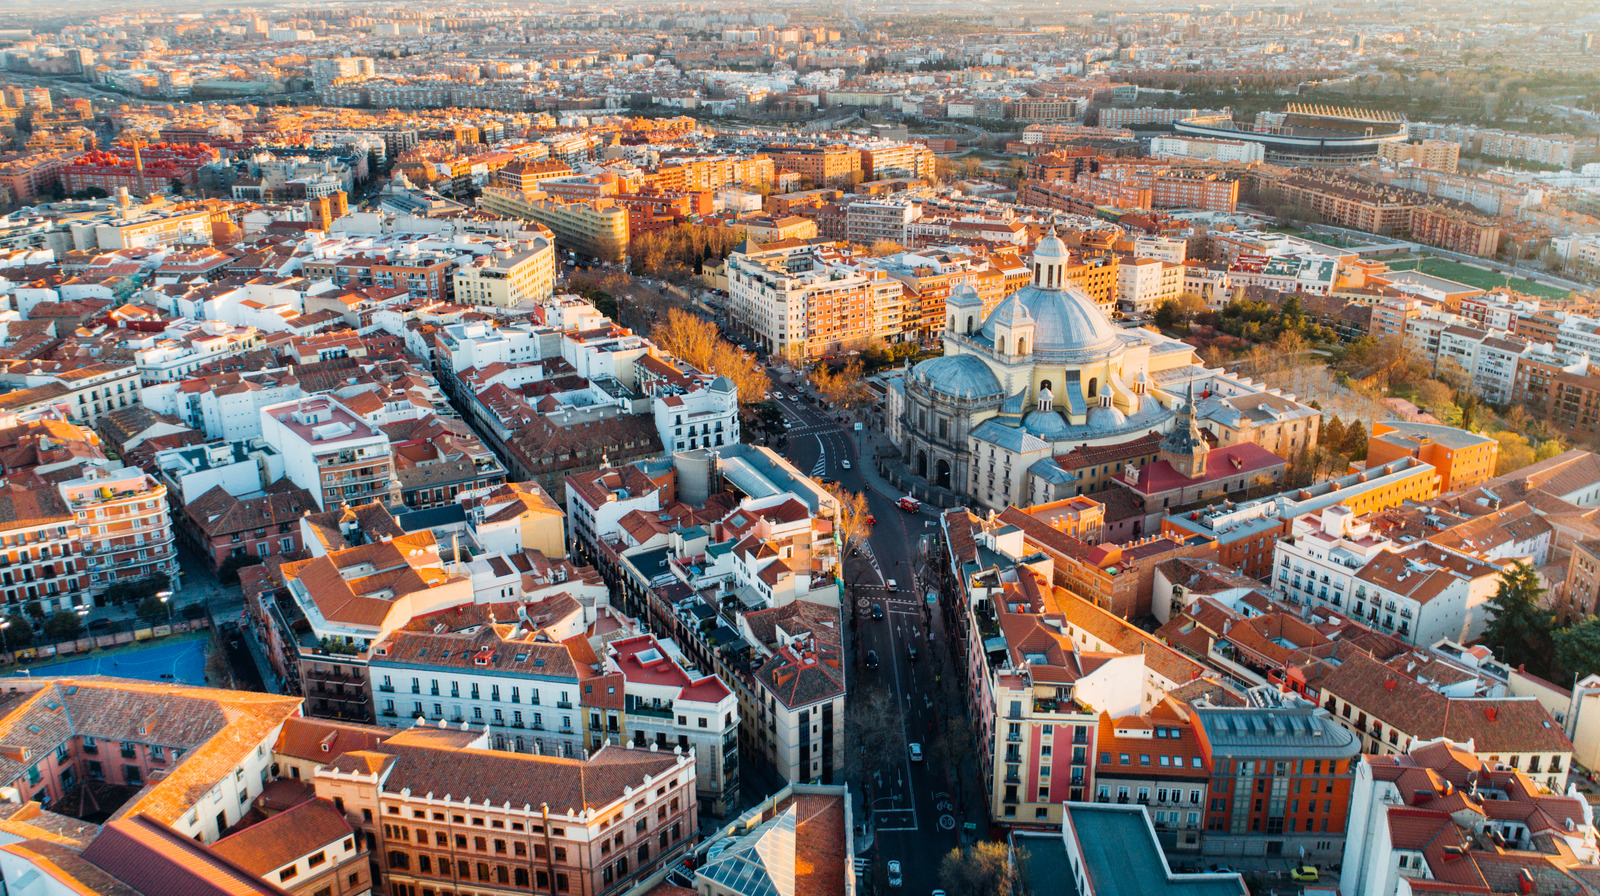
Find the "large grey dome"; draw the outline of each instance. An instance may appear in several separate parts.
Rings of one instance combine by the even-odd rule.
[[[1003,391],[1001,384],[989,367],[978,357],[971,355],[953,355],[931,359],[917,364],[912,370],[912,378],[925,384],[932,391],[960,398],[976,398],[1002,395]]]
[[[1020,311],[1025,310],[1034,323],[1032,350],[1035,355],[1059,354],[1077,356],[1107,351],[1118,343],[1118,330],[1085,292],[1073,286],[1052,289],[1032,285],[1023,287],[1001,302],[986,320],[979,334],[993,345],[996,322],[1009,321]]]

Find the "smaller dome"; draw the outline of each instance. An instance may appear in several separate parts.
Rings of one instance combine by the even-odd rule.
[[[1002,385],[987,365],[974,355],[955,355],[930,359],[919,363],[912,370],[913,379],[926,384],[930,391],[958,398],[978,398],[1003,395]]]
[[[967,283],[961,283],[953,288],[947,300],[947,307],[982,307],[982,299],[972,285]]]
[[[1047,235],[1037,243],[1031,257],[1035,264],[1055,262],[1065,262],[1069,260],[1070,253],[1063,241],[1058,238],[1053,225]]]
[[[1068,426],[1067,421],[1056,411],[1047,411],[1037,410],[1028,414],[1023,420],[1023,428],[1030,433],[1044,440],[1049,441],[1066,437]]]
[[[1089,409],[1087,416],[1087,424],[1091,429],[1102,430],[1110,430],[1120,428],[1127,423],[1126,414],[1114,407],[1101,407],[1097,406]]]

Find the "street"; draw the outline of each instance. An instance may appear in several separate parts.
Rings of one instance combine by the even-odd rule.
[[[906,513],[895,504],[900,495],[874,473],[871,458],[872,432],[855,430],[813,401],[801,398],[805,387],[781,382],[775,372],[774,391],[785,396],[777,401],[790,425],[784,455],[803,473],[866,495],[870,512],[876,519],[865,547],[846,561],[846,617],[851,676],[857,681],[876,679],[889,689],[899,710],[907,744],[919,744],[925,757],[943,729],[944,713],[957,711],[952,682],[939,671],[948,670],[941,614],[926,605],[925,596],[931,586],[921,583],[919,541],[935,532],[934,512]],[[885,889],[881,870],[887,861],[897,859],[902,863],[906,893],[927,893],[938,887],[939,858],[959,844],[962,811],[978,798],[962,795],[960,773],[927,759],[912,761],[906,750],[881,768],[864,770],[847,781],[858,798],[858,821],[869,822],[880,891]],[[880,667],[868,670],[864,661],[869,651],[876,653]],[[872,618],[873,605],[883,607],[883,619]]]

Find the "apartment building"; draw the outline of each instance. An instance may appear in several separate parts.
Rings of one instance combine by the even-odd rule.
[[[1146,315],[1153,314],[1165,301],[1174,300],[1183,292],[1185,270],[1182,264],[1164,261],[1153,257],[1120,258],[1117,268],[1118,281],[1116,291],[1118,309],[1127,314]]]
[[[86,561],[78,534],[77,513],[64,502],[59,491],[35,476],[11,474],[0,488],[0,507],[7,507],[6,521],[0,528],[0,557],[5,559],[5,568],[0,570],[0,582],[7,614],[49,615],[55,611],[90,605]]]
[[[537,630],[508,606],[502,612],[508,622],[496,624],[494,611],[474,607],[465,614],[453,612],[418,617],[373,645],[368,667],[378,723],[402,727],[419,720],[484,728],[493,750],[570,757],[587,755],[583,714],[577,703],[580,688],[579,671],[567,647],[558,641],[534,638]]]
[[[10,700],[2,723],[27,741],[0,759],[0,777],[13,792],[45,805],[60,804],[88,783],[98,785],[104,799],[121,801],[101,804],[101,810],[125,819],[143,816],[177,832],[176,838],[212,843],[246,816],[270,779],[274,745],[283,726],[299,713],[299,698],[165,683],[155,684],[92,676],[85,678],[16,678],[6,682]]]
[[[114,470],[85,466],[83,476],[59,483],[61,499],[75,516],[81,536],[83,559],[90,595],[99,596],[113,585],[152,579],[158,580],[164,588],[176,587],[179,569],[165,485],[138,468]]]
[[[871,247],[875,242],[884,241],[903,246],[910,242],[910,226],[921,216],[922,207],[914,202],[892,199],[857,199],[845,208],[847,237],[851,242]]]
[[[606,745],[630,744],[637,749],[655,748],[694,752],[697,792],[703,811],[721,817],[740,807],[739,702],[735,694],[714,675],[699,674],[687,669],[674,643],[659,641],[653,634],[611,640],[606,646],[604,678],[584,683],[584,700],[588,721],[588,748],[595,751]],[[622,680],[621,703],[615,732],[600,724],[600,713],[614,714],[617,677]]]
[[[1099,755],[1094,765],[1094,802],[1146,807],[1160,843],[1173,853],[1199,852],[1205,816],[1210,770],[1195,712],[1177,701],[1165,699],[1148,713],[1113,718],[1108,712],[1100,716],[1095,747]]]
[[[1373,532],[1370,524],[1361,520],[1347,507],[1336,505],[1294,518],[1287,537],[1278,540],[1274,549],[1274,577],[1271,583],[1275,591],[1289,604],[1308,604],[1329,607],[1334,612],[1347,612],[1346,607],[1354,605],[1355,579],[1362,568],[1393,544],[1389,539]]]
[[[329,801],[314,798],[300,803],[220,839],[210,847],[214,854],[270,884],[276,884],[294,896],[370,896],[373,884],[370,859],[363,842],[357,842],[354,829],[343,813]]]
[[[883,180],[892,178],[927,179],[933,174],[935,159],[933,152],[924,145],[911,143],[884,145],[874,144],[861,146],[860,150],[863,179],[867,181]]]
[[[1520,888],[1535,880],[1576,880],[1588,874],[1598,858],[1593,827],[1584,821],[1592,812],[1579,795],[1547,791],[1530,775],[1478,757],[1465,745],[1439,740],[1401,755],[1371,757],[1357,775],[1342,866],[1341,892],[1356,896],[1386,896],[1436,885],[1435,881],[1485,881],[1494,878],[1518,882]]]
[[[1446,140],[1424,139],[1414,143],[1381,143],[1378,148],[1378,159],[1398,165],[1413,165],[1450,173],[1457,171],[1461,146],[1457,142]]]
[[[331,395],[322,395],[267,406],[261,409],[262,438],[283,457],[285,475],[291,482],[311,493],[320,508],[331,509],[346,503],[357,504],[376,499],[399,499],[389,483],[396,478],[388,437]]]
[[[338,756],[317,770],[314,784],[318,797],[331,800],[372,843],[391,891],[420,894],[470,891],[491,896],[527,892],[618,894],[682,855],[694,841],[698,822],[692,757],[674,752],[607,747],[586,760],[488,750],[486,733],[470,729],[419,725],[366,751]]]
[[[548,299],[553,293],[555,274],[554,243],[548,240],[537,239],[475,258],[456,268],[453,274],[454,301],[463,304],[507,308]]]
[[[1286,855],[1310,862],[1337,861],[1342,853],[1352,790],[1360,763],[1361,741],[1336,723],[1329,712],[1295,695],[1281,696],[1269,688],[1251,691],[1258,705],[1242,707],[1199,706],[1194,709],[1212,780],[1206,808],[1203,852],[1210,856],[1247,855]]]
[[[1442,738],[1455,743],[1473,743],[1473,753],[1482,760],[1525,772],[1539,784],[1563,792],[1572,763],[1573,746],[1563,729],[1535,697],[1488,697],[1478,676],[1437,658],[1420,658],[1415,654],[1403,654],[1385,664],[1354,646],[1334,643],[1292,660],[1284,672],[1286,686],[1317,702],[1345,729],[1356,736],[1361,751],[1385,757],[1407,753],[1415,746]]]
[[[904,331],[903,285],[880,270],[855,269],[831,247],[802,244],[773,247],[731,254],[728,259],[729,312],[737,327],[762,344],[766,350],[798,364],[880,340],[899,341]]]
[[[862,178],[863,160],[861,151],[845,145],[795,144],[772,144],[761,148],[762,153],[771,158],[776,170],[794,172],[815,187],[849,187],[855,179]]]
[[[307,259],[302,266],[302,274],[309,279],[329,278],[340,287],[376,287],[405,290],[410,297],[443,300],[451,299],[452,273],[456,266],[455,254],[409,248],[403,251],[361,252],[322,259]]]
[[[1194,137],[1158,136],[1151,139],[1150,154],[1156,158],[1169,158],[1173,157],[1248,164],[1262,162],[1264,158],[1264,146],[1259,143]]]
[[[1440,479],[1440,493],[1450,493],[1474,488],[1495,475],[1500,444],[1496,440],[1480,434],[1448,426],[1400,421],[1373,421],[1368,446],[1368,463],[1381,464],[1408,455],[1434,467]]]
[[[740,442],[739,397],[734,383],[727,378],[705,375],[676,359],[646,354],[634,363],[639,390],[650,397],[657,431],[665,453],[674,454],[681,451],[730,445]]]
[[[620,261],[626,254],[629,241],[629,215],[627,210],[610,199],[567,202],[538,191],[528,194],[506,188],[491,187],[484,190],[479,200],[482,208],[497,215],[535,221],[549,229],[560,248],[576,252],[607,262]]]

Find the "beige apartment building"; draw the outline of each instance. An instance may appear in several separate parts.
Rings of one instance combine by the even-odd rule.
[[[878,340],[899,341],[904,334],[904,285],[881,270],[853,267],[830,245],[791,244],[730,256],[727,262],[731,313],[737,327],[752,336],[769,351],[795,362],[806,362]]]
[[[509,188],[491,187],[484,190],[479,202],[482,209],[498,215],[536,221],[549,229],[560,247],[607,261],[620,261],[626,256],[629,240],[629,216],[626,210],[608,199],[574,202],[567,202],[536,192],[527,195]]]
[[[454,297],[458,303],[505,308],[549,298],[553,293],[555,274],[555,249],[552,240],[537,238],[476,258],[457,268],[453,275]]]

